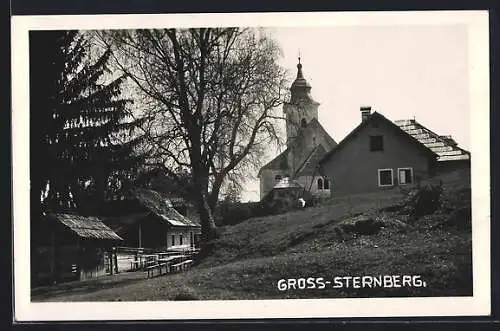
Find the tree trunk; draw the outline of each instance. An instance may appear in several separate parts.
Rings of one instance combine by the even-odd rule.
[[[201,238],[203,242],[210,241],[216,237],[216,230],[217,228],[214,220],[213,215],[208,203],[206,193],[201,193],[199,198],[198,207],[202,229],[202,233]]]
[[[194,167],[194,187],[200,219],[202,234],[201,236],[202,242],[208,242],[216,237],[216,226],[210,206],[208,199],[208,173],[206,174],[203,168],[199,167]]]

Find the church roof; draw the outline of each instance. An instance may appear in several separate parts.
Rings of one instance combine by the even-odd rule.
[[[471,156],[469,152],[457,146],[457,144],[451,136],[443,136],[436,134],[419,123],[415,120],[398,120],[393,122],[409,135],[418,140],[423,145],[437,154],[437,161],[439,162],[459,160],[469,160]]]
[[[299,61],[297,65],[297,74],[296,78],[292,84],[290,89],[291,91],[291,96],[290,103],[296,103],[302,100],[307,100],[314,103],[317,103],[310,94],[311,86],[304,77],[302,70],[302,65],[300,61],[300,56]]]
[[[330,136],[316,118],[313,118],[307,125],[305,129],[312,128],[321,135],[324,136],[327,144],[326,149],[323,146],[314,148],[308,156],[302,161],[301,165],[293,176],[294,177],[301,174],[310,174],[325,154],[327,150],[334,148],[337,144],[334,139]],[[259,169],[259,176],[261,171],[266,169],[273,170],[285,170],[289,169],[288,164],[288,154],[291,148],[287,148],[272,160]],[[300,144],[300,141],[306,137],[302,134],[300,134],[294,139],[294,144]],[[306,130],[300,131],[305,132]]]
[[[327,149],[331,149],[337,145],[337,143],[327,132],[318,120],[317,118],[313,118],[307,125],[306,128],[311,128],[316,130],[316,132],[319,132],[322,136],[326,137],[327,144],[329,145]]]
[[[298,169],[294,175],[294,177],[305,175],[312,175],[316,172],[317,166],[326,153],[325,148],[321,145],[317,145],[311,152]]]
[[[287,156],[288,158],[289,149],[287,148],[277,156],[269,162],[262,167],[259,171],[259,176],[261,171],[266,169],[275,170],[284,170],[288,169]]]

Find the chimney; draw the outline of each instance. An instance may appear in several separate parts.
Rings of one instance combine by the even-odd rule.
[[[361,107],[360,108],[362,121],[364,121],[370,116],[371,112],[371,106],[363,106]]]

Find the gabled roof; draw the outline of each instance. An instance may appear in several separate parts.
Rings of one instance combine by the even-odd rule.
[[[293,177],[295,177],[303,175],[312,175],[316,172],[317,166],[326,153],[326,151],[322,145],[319,145],[315,147],[297,170]]]
[[[397,134],[399,135],[409,143],[415,146],[430,157],[435,158],[438,156],[435,152],[428,148],[412,136],[407,133],[397,125],[391,121],[386,118],[378,112],[372,112],[367,119],[363,121],[344,138],[336,147],[329,151],[319,163],[322,164],[326,162],[335,154],[342,150],[356,135],[359,131],[368,125],[376,121],[380,121],[384,123]]]
[[[469,160],[471,156],[469,152],[457,146],[457,143],[453,140],[451,136],[443,136],[436,134],[419,123],[415,120],[398,120],[394,123],[399,126],[402,130],[416,139],[422,144],[433,151],[438,155],[437,160],[439,162],[462,160]]]
[[[318,120],[317,118],[314,118],[307,124],[306,128],[313,128],[319,130],[322,136],[326,137],[327,144],[329,145],[327,149],[330,149],[336,146],[337,142],[331,137]]]
[[[260,175],[261,171],[266,169],[275,170],[284,170],[288,169],[288,165],[287,160],[289,149],[287,148],[277,156],[265,165],[264,166],[260,168],[258,175]]]
[[[173,226],[188,227],[198,227],[202,225],[184,216],[174,209],[171,202],[165,198],[159,193],[155,191],[141,188],[133,190],[133,194],[136,199],[149,211],[155,215],[163,221]]]
[[[80,238],[106,240],[124,240],[119,236],[110,228],[106,225],[97,217],[90,217],[71,214],[48,214],[46,219],[55,221],[61,224]]]
[[[307,125],[299,134],[295,139],[293,143],[294,145],[298,145],[305,137],[304,133],[308,129],[313,129],[326,138],[327,145],[328,145],[326,149],[323,148],[325,154],[327,149],[328,150],[336,146],[337,144],[334,139],[330,136],[316,118],[313,118]],[[262,167],[259,171],[258,175],[260,175],[261,171],[266,169],[275,170],[288,170],[288,154],[291,148],[287,148],[281,153],[272,160]],[[302,161],[302,165],[297,169],[301,169],[308,160],[314,160],[318,161],[322,158],[317,158],[317,154],[315,154],[313,159],[311,157],[316,149],[316,147],[306,159]]]

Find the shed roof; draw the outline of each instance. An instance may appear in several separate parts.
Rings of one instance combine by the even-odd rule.
[[[89,239],[108,240],[124,240],[119,236],[110,228],[102,222],[99,218],[69,214],[48,214],[47,218],[55,221],[61,224],[81,238]]]
[[[173,226],[186,227],[200,227],[200,224],[184,216],[174,209],[171,202],[159,193],[155,191],[147,189],[135,189],[133,192],[134,197],[148,210],[157,216],[163,221]]]

